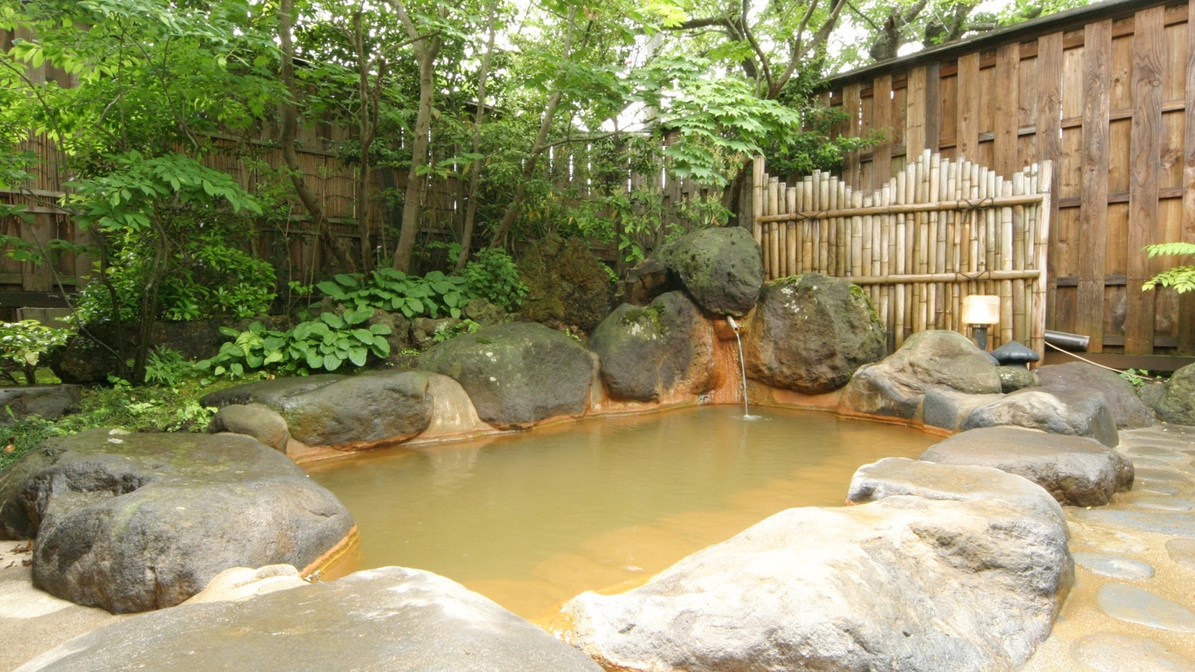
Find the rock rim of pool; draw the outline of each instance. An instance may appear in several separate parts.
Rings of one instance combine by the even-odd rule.
[[[730,539],[685,558],[638,588],[618,595],[581,594],[563,606],[573,625],[564,636],[608,669],[720,672],[747,669],[820,669],[853,670],[891,669],[958,670],[1009,669],[1024,662],[1047,635],[1074,577],[1065,528],[1056,518],[991,499],[955,501],[900,495],[853,507],[790,509],[769,518]]]
[[[344,505],[283,454],[247,436],[229,433],[213,435],[182,433],[131,434],[96,428],[76,435],[52,438],[26,455],[0,478],[0,533],[6,538],[34,538],[33,584],[54,595],[86,606],[99,606],[116,614],[172,607],[201,590],[213,576],[230,567],[288,564],[311,569],[354,534],[354,520]]]
[[[169,610],[138,616],[75,638],[21,666],[21,672],[40,670],[98,672],[148,667],[152,669],[206,671],[242,669],[250,665],[255,672],[287,672],[298,669],[382,671],[399,670],[450,670],[454,672],[495,672],[508,669],[523,672],[603,672],[589,657],[484,597],[432,572],[395,567],[360,571],[332,582],[293,587],[244,600],[185,604]]]

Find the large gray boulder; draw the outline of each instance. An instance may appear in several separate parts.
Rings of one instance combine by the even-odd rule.
[[[167,611],[129,619],[71,640],[22,666],[24,672],[47,671],[187,670],[197,672],[251,669],[257,672],[290,672],[294,670],[356,670],[360,672],[422,671],[483,672],[601,672],[601,668],[581,653],[487,599],[447,579],[425,571],[389,567],[359,572],[335,581],[274,592],[243,601],[224,601],[184,605]]]
[[[309,446],[328,446],[343,449],[362,449],[397,444],[423,432],[431,423],[432,401],[427,392],[430,373],[425,371],[385,371],[354,376],[325,375],[267,381],[230,388],[205,396],[202,402],[216,405],[259,403],[277,412],[285,419],[292,437]]]
[[[928,427],[934,427],[951,431],[959,431],[966,420],[975,409],[1002,398],[1000,394],[968,394],[949,388],[942,387],[929,390],[924,396],[921,403],[921,416],[923,424]]]
[[[1045,391],[1080,391],[1099,395],[1103,398],[1115,422],[1118,429],[1131,429],[1151,426],[1155,420],[1152,412],[1141,400],[1132,384],[1114,372],[1083,362],[1071,362],[1066,364],[1041,366],[1035,371],[1040,384]]]
[[[764,271],[760,249],[751,234],[741,226],[703,229],[686,234],[662,246],[654,256],[664,264],[671,276],[678,278],[686,290],[704,312],[714,315],[744,316],[756,303],[764,280]]]
[[[967,431],[948,438],[925,451],[918,459],[941,464],[986,466],[1021,476],[1043,487],[1061,504],[1079,506],[1100,506],[1108,503],[1115,493],[1130,490],[1134,479],[1133,463],[1122,455],[1092,439],[1046,433],[1018,427],[993,427]]]
[[[1195,363],[1178,369],[1163,385],[1151,385],[1143,388],[1142,398],[1157,414],[1165,422],[1184,425],[1195,425]]]
[[[38,385],[0,388],[0,409],[8,408],[8,412],[0,411],[0,425],[13,420],[22,420],[35,415],[48,420],[55,420],[68,413],[78,410],[81,391],[80,386],[72,384]]]
[[[906,418],[913,417],[923,396],[931,389],[944,387],[970,394],[989,394],[1001,392],[1001,381],[992,360],[963,335],[953,331],[933,330],[915,333],[906,340],[898,351],[878,363],[860,368],[844,389],[839,408],[840,412]]]
[[[1025,661],[1047,635],[1074,573],[1064,526],[1054,519],[995,500],[948,501],[896,495],[856,507],[790,509],[769,518],[729,540],[689,556],[635,590],[611,596],[585,592],[563,607],[575,625],[566,637],[609,670],[683,670],[690,672],[777,670],[895,671],[900,670],[1008,670]]]
[[[500,429],[527,428],[542,420],[556,416],[579,415],[587,410],[594,369],[589,353],[575,340],[557,331],[536,323],[513,323],[484,328],[473,334],[464,334],[432,347],[418,358],[420,368],[444,374],[458,381],[472,400],[481,419]]]
[[[1067,523],[1063,512],[1057,501],[1042,487],[1020,476],[991,467],[945,464],[902,458],[887,458],[862,466],[855,472],[848,490],[847,501],[857,505],[893,496],[910,495],[931,499],[952,500],[994,499],[1057,521],[1065,530]]]
[[[682,292],[669,292],[658,297],[644,308],[623,303],[598,326],[591,336],[588,345],[599,356],[601,377],[612,397],[640,401],[655,401],[674,393],[704,393],[710,389],[715,363],[713,329],[694,304]]]
[[[774,387],[812,394],[828,392],[844,386],[859,367],[880,360],[885,352],[885,328],[865,294],[847,280],[811,273],[777,280],[764,286],[759,302],[746,325],[743,346],[748,377]]]
[[[201,590],[218,572],[231,567],[287,564],[307,568],[339,544],[355,529],[350,513],[331,493],[314,482],[285,456],[247,436],[232,434],[129,434],[97,429],[71,436],[52,438],[25,456],[0,478],[0,533],[7,538],[34,538],[33,577],[36,586],[54,595],[87,606],[99,606],[117,614],[174,606]]]
[[[1059,434],[1093,438],[1110,447],[1118,446],[1119,438],[1115,420],[1102,396],[1093,391],[1055,387],[1047,388],[1037,387],[1018,390],[973,410],[962,424],[963,430],[1006,425],[1014,425]]]

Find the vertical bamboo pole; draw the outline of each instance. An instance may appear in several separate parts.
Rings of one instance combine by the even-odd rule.
[[[947,242],[947,270],[953,272],[961,270],[961,264],[963,244],[960,222],[961,214],[958,210],[947,212],[946,238]],[[958,282],[947,283],[949,295],[947,315],[946,329],[960,330],[960,294]],[[948,200],[958,200],[960,187],[958,166],[957,162],[950,162],[947,171],[946,196]]]
[[[895,228],[896,248],[895,259],[896,273],[902,275],[910,273],[908,261],[909,253],[906,235],[907,224],[905,215],[898,213],[895,217]],[[903,342],[906,333],[905,328],[905,314],[908,309],[905,291],[907,286],[903,283],[898,283],[894,289],[895,306],[893,310],[894,316],[896,340],[895,347],[899,348]],[[895,177],[895,202],[899,205],[907,203],[907,171],[901,171]]]
[[[1048,284],[1047,269],[1049,230],[1053,223],[1050,219],[1052,206],[1053,162],[1047,159],[1040,165],[1039,191],[1044,197],[1038,209],[1038,220],[1036,228],[1036,248],[1035,265],[1040,274],[1034,284],[1034,309],[1031,329],[1030,346],[1044,358],[1045,351],[1044,334],[1046,321]]]
[[[785,277],[797,274],[798,270],[796,262],[796,252],[798,244],[798,230],[794,221],[785,222]],[[793,186],[786,189],[786,209],[791,215],[800,212],[797,208],[797,188]]]
[[[788,276],[786,265],[787,257],[786,251],[787,247],[787,222],[776,222],[774,226],[776,233],[776,255],[775,260],[776,264],[775,277],[779,278]],[[778,206],[781,214],[790,214],[787,204],[787,184],[784,180],[778,183]]]
[[[777,224],[773,222],[768,224],[766,243],[767,249],[765,265],[765,279],[771,280],[776,278],[777,264],[777,257],[776,250],[778,242]],[[768,213],[773,214],[779,214],[779,179],[771,176],[768,181]]]
[[[851,219],[847,217],[839,217],[837,225],[837,249],[836,276],[844,276],[849,274],[849,254],[851,242]],[[845,209],[849,208],[851,204],[845,183],[835,178],[835,184],[838,207]]]
[[[1021,206],[1010,207],[1012,234],[1011,267],[1016,270],[1024,270],[1026,266],[1025,232],[1028,222],[1025,216],[1025,208]],[[1012,338],[1024,344],[1029,341],[1026,317],[1026,283],[1024,279],[1017,279],[1012,282],[1013,311],[1013,327]],[[1017,195],[1025,195],[1026,177],[1025,172],[1017,172],[1012,175],[1010,193]]]
[[[876,244],[880,247],[880,276],[886,276],[892,273],[893,265],[892,261],[895,249],[894,226],[893,228],[890,213],[879,214],[881,231],[880,236]],[[892,285],[885,284],[880,286],[881,296],[881,312],[888,335],[888,351],[895,351],[896,347],[895,339],[896,331],[892,315],[894,308],[894,302],[892,298]],[[891,181],[882,184],[880,195],[880,206],[886,206],[891,204],[893,187]]]
[[[851,276],[856,277],[863,275],[864,243],[864,235],[865,227],[863,215],[855,215],[850,219],[851,231],[851,243],[849,251],[849,271]],[[858,191],[851,191],[851,207],[857,209],[862,207],[862,194]]]
[[[824,217],[819,217],[818,223],[819,227],[818,248],[818,264],[816,270],[822,273],[828,273],[830,256],[829,246],[830,240],[830,222]],[[820,171],[817,175],[818,199],[818,207],[822,212],[830,207],[830,182]]]
[[[927,213],[916,213],[915,222],[915,271],[920,274],[926,273],[929,263],[928,218]],[[929,297],[930,283],[916,283],[915,288],[915,306],[913,332],[925,331],[928,323]],[[927,174],[929,166],[920,159],[915,162],[915,167],[912,173],[915,180],[914,189],[914,202],[925,203],[929,201],[929,178]]]
[[[1015,310],[1017,301],[1014,294],[1014,286],[1012,280],[1003,280],[1000,286],[1002,312],[1001,316],[1002,322],[1001,328],[1002,344],[1014,340],[1016,324]],[[1013,209],[1010,205],[1000,208],[1000,219],[1001,229],[1000,234],[1001,270],[1012,270],[1014,265],[1014,232]],[[1000,194],[1004,196],[1011,196],[1013,192],[1012,180],[1004,180],[1001,184]]]
[[[803,222],[804,232],[802,238],[802,254],[803,258],[802,273],[813,271],[816,261],[816,240],[817,222],[813,219],[808,219]],[[810,212],[816,211],[815,191],[812,177],[807,176],[802,182],[801,186],[803,195],[805,209]]]
[[[802,180],[795,184],[794,189],[796,204],[796,211],[802,214],[802,218],[797,220],[794,224],[794,231],[796,235],[796,263],[794,267],[794,272],[799,273],[803,272],[803,268],[804,258],[803,249],[807,239],[807,234],[808,220],[804,218],[804,214],[809,210],[809,205],[805,199],[805,194]]]

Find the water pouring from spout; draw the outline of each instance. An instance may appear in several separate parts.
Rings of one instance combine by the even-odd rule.
[[[727,315],[726,318],[728,324],[735,333],[741,372],[742,394],[744,409],[744,413],[743,417],[746,419],[753,419],[749,412],[747,388],[747,380],[745,370],[745,364],[740,335],[740,325],[736,322],[732,316]]]

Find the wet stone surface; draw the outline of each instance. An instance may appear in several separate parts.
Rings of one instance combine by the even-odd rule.
[[[1109,583],[1101,587],[1097,595],[1097,604],[1102,613],[1117,619],[1161,629],[1185,632],[1195,632],[1195,612],[1181,605],[1138,588],[1116,583]]]
[[[1154,576],[1155,571],[1152,566],[1144,562],[1121,556],[1102,553],[1082,552],[1074,552],[1073,557],[1077,564],[1095,573],[1105,576],[1128,580],[1148,579]]]
[[[1177,538],[1166,541],[1165,547],[1169,556],[1177,565],[1190,571],[1195,572],[1195,539],[1189,539]]]
[[[1146,670],[1150,672],[1195,672],[1195,662],[1174,652],[1169,647],[1149,638],[1108,633],[1097,633],[1078,640],[1072,648],[1072,656],[1076,661],[1102,672],[1122,672],[1126,670]]]
[[[1158,513],[1105,509],[1082,509],[1071,512],[1073,516],[1079,520],[1096,524],[1153,533],[1195,538],[1195,516],[1183,513]]]
[[[1161,511],[1191,511],[1195,506],[1195,501],[1189,499],[1177,497],[1150,497],[1139,497],[1131,502],[1132,505],[1139,508],[1150,509]]]
[[[1190,478],[1166,469],[1154,467],[1148,467],[1137,470],[1135,476],[1136,480],[1145,483],[1156,483],[1179,486],[1189,486],[1192,482]]]

